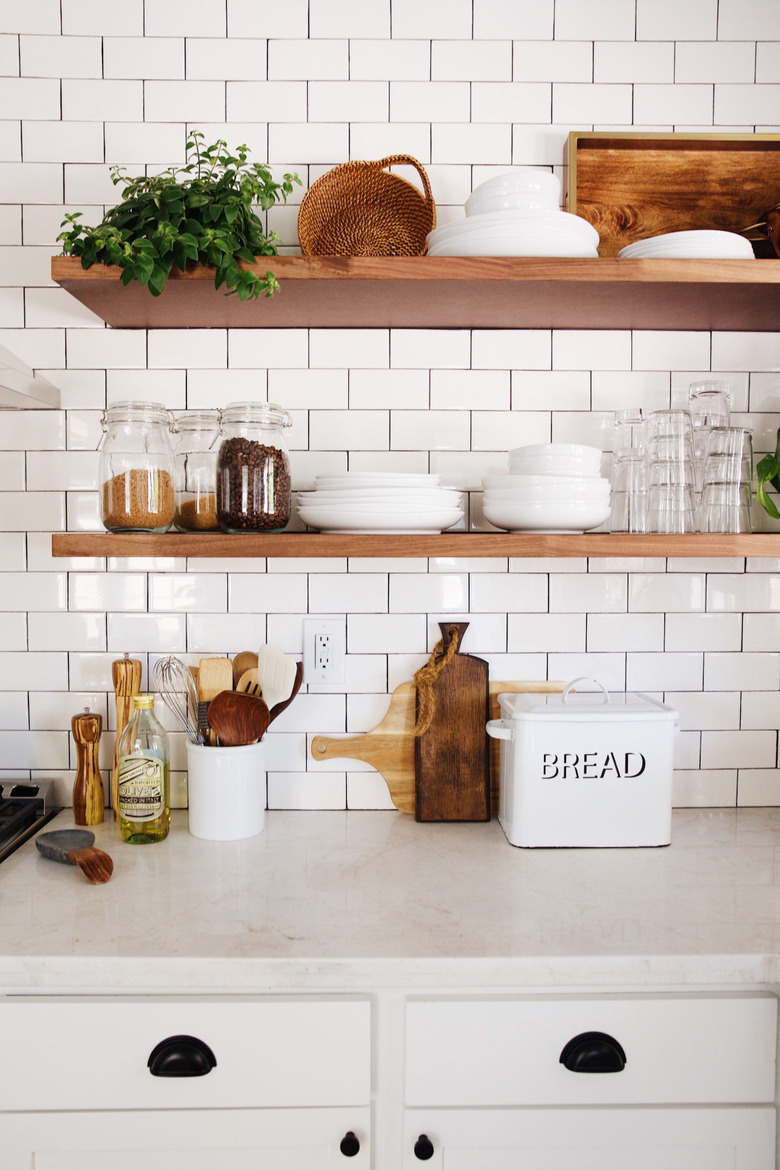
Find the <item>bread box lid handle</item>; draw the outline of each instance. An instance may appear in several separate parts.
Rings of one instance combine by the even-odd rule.
[[[603,695],[603,704],[609,705],[609,693],[602,683],[598,680],[591,676],[581,676],[571,681],[564,689],[561,696],[561,701],[564,706],[567,703],[569,695],[579,683],[588,682],[594,683],[601,691]]]

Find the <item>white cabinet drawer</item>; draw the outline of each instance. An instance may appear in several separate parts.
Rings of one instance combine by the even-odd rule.
[[[411,1000],[407,1005],[406,1070],[406,1104],[411,1105],[465,1106],[750,1103],[775,1102],[776,999],[771,995],[755,995],[672,997],[503,998],[488,1000]],[[560,1060],[563,1049],[572,1038],[588,1032],[604,1033],[624,1049],[626,1064],[620,1072],[596,1073],[570,1071]]]
[[[407,1110],[404,1125],[404,1154],[401,1170],[514,1170],[750,1170],[775,1170],[775,1110],[768,1106],[753,1108],[660,1108],[484,1110]],[[428,1145],[424,1162],[415,1153],[415,1147],[423,1134]]]
[[[12,997],[0,1000],[0,1034],[3,1038],[0,1084],[0,1110],[149,1109],[358,1105],[370,1102],[370,1002],[366,999],[249,998],[207,999],[133,997],[102,999]],[[161,1041],[176,1036],[192,1037],[208,1046],[217,1063],[206,1075],[168,1076],[151,1075],[148,1058]],[[190,1045],[175,1045],[171,1061],[186,1061]]]

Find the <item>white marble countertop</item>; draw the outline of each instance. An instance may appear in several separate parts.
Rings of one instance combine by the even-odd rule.
[[[670,847],[654,849],[522,850],[508,845],[499,824],[420,824],[398,812],[270,812],[262,835],[242,842],[205,842],[188,835],[186,813],[175,813],[170,838],[156,846],[123,845],[112,821],[95,827],[96,843],[115,858],[114,877],[104,886],[91,886],[78,869],[43,860],[30,841],[0,866],[0,991],[247,993],[296,990],[363,991],[376,988],[549,990],[773,987],[780,982],[780,809],[676,810]],[[66,810],[48,828],[72,827],[71,814]]]

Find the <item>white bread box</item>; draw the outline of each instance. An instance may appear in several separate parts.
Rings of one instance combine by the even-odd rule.
[[[500,694],[497,699],[503,717],[487,723],[487,735],[501,741],[498,819],[510,844],[522,847],[625,847],[669,845],[671,838],[671,800],[676,710],[643,694],[609,693],[599,682],[597,693],[571,693],[578,683],[596,680],[574,679],[561,694]]]

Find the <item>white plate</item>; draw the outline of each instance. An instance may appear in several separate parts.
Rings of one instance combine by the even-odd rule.
[[[618,254],[620,258],[755,258],[752,246],[744,237],[732,232],[722,231],[701,230],[666,233],[633,243],[620,250]]]
[[[544,210],[506,210],[492,213],[470,216],[462,220],[433,229],[427,236],[428,247],[457,236],[470,236],[475,233],[523,237],[544,235],[568,240],[574,239],[598,246],[599,236],[595,228],[587,221],[580,217],[567,212]]]
[[[559,202],[561,188],[560,179],[553,172],[536,167],[526,167],[518,166],[508,171],[497,174],[479,184],[474,190],[472,194],[481,193],[491,193],[498,189],[540,190],[553,194]]]
[[[389,472],[348,472],[340,474],[315,476],[316,487],[337,488],[372,487],[395,487],[418,488],[439,486],[441,477],[432,474],[395,473]]]
[[[511,459],[520,456],[563,456],[582,459],[600,460],[602,453],[601,449],[590,445],[565,443],[538,443],[536,444],[527,444],[510,450],[508,454]]]
[[[409,507],[425,508],[458,507],[462,502],[462,493],[457,491],[422,489],[416,492],[394,491],[373,491],[369,490],[340,492],[332,491],[300,492],[297,497],[300,506],[344,506],[363,505],[384,510],[391,509],[405,509]]]
[[[438,246],[429,249],[427,254],[432,257],[487,257],[598,258],[597,247],[575,241],[546,240],[542,237],[532,240],[484,239],[476,235],[472,238],[463,238],[445,242]]]
[[[416,513],[408,515],[388,512],[348,513],[340,510],[301,508],[298,513],[304,523],[323,532],[353,532],[357,533],[390,532],[419,533],[440,532],[462,521],[464,513],[459,509],[453,509]]]

